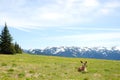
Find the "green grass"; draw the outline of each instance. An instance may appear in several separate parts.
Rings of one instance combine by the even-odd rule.
[[[0,80],[120,80],[120,61],[108,60],[93,59],[75,58],[66,58],[62,57],[44,56],[31,55],[25,54],[19,54],[17,55],[0,55]],[[88,71],[87,73],[81,73],[77,71],[77,68],[81,65],[80,62],[81,60],[86,61],[88,61],[87,67]]]

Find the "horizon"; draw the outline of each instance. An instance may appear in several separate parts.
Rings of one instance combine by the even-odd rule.
[[[115,46],[120,47],[120,19],[120,1],[118,0],[105,0],[107,1],[101,0],[58,0],[60,1],[54,0],[38,0],[34,1],[20,0],[11,0],[13,1],[7,0],[0,0],[0,32],[3,28],[5,23],[6,22],[12,36],[14,40],[14,42],[16,41],[22,48],[27,49],[41,48],[61,46],[65,46],[90,47],[113,47]]]

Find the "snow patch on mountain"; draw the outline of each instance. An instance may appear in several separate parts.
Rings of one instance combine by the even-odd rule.
[[[90,48],[86,47],[80,48],[82,47],[67,47],[61,46],[63,47],[48,47],[44,49],[35,49],[23,50],[27,53],[41,55],[51,55],[58,56],[71,57],[75,57],[86,58],[90,58],[105,59],[120,60],[120,48],[118,47],[107,48],[105,47],[96,47]]]

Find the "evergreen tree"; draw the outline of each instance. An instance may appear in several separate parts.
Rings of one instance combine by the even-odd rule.
[[[14,45],[16,53],[22,53],[22,50],[20,46],[15,42],[15,45]]]
[[[14,46],[12,42],[13,38],[12,40],[11,34],[10,34],[7,26],[5,22],[5,26],[3,30],[2,31],[0,38],[0,52],[3,54],[15,54],[15,51]]]

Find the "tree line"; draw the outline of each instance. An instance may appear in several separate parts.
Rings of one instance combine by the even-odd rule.
[[[20,46],[18,46],[20,45],[16,43],[18,42],[13,43],[13,39],[9,31],[6,23],[5,24],[5,25],[2,31],[1,30],[0,39],[0,54],[17,54],[17,53],[21,54],[22,52],[22,50]]]

